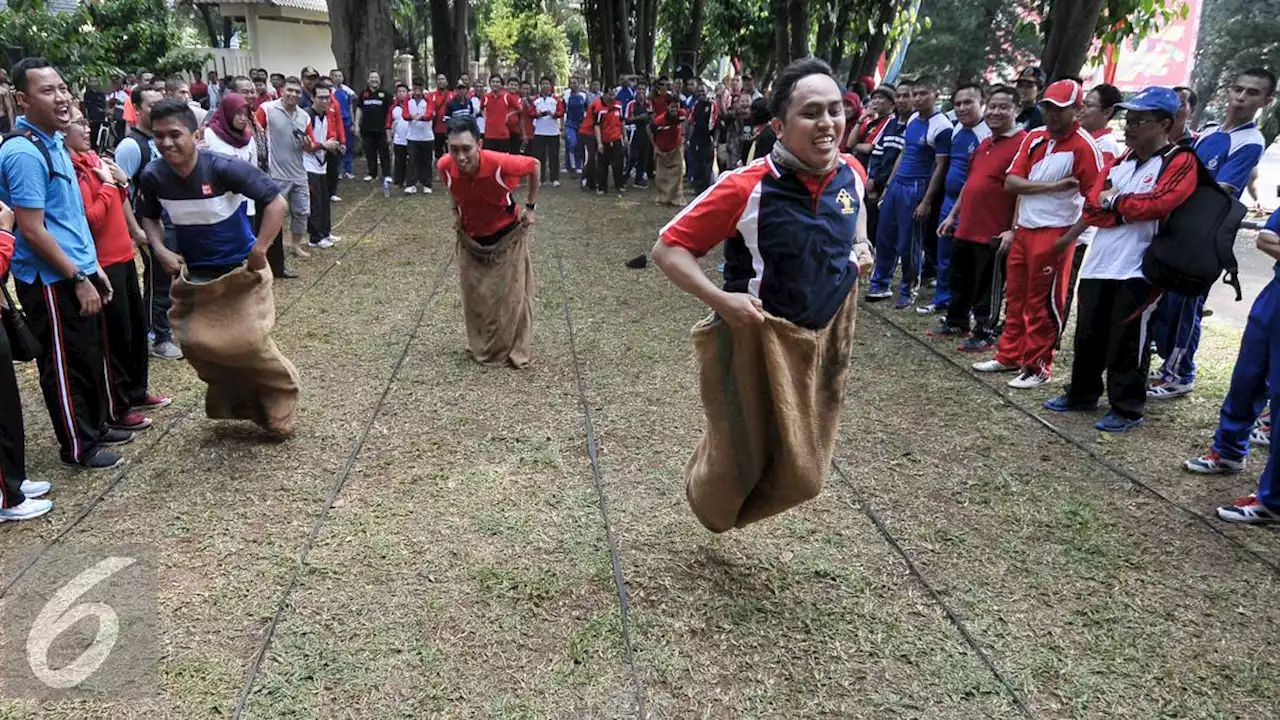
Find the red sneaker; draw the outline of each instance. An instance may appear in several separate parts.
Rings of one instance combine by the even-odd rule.
[[[107,425],[110,428],[123,431],[134,432],[148,428],[152,423],[151,419],[135,412],[131,412],[116,420],[108,422]]]
[[[133,406],[131,410],[136,412],[140,411],[155,410],[169,407],[173,403],[171,398],[153,394],[149,394],[143,401]]]

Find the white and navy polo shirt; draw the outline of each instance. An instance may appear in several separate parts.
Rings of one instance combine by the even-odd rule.
[[[1265,149],[1265,138],[1253,122],[1249,122],[1226,131],[1220,126],[1200,136],[1194,145],[1195,153],[1217,182],[1233,186],[1235,199],[1239,199],[1248,182],[1253,169],[1257,166]]]

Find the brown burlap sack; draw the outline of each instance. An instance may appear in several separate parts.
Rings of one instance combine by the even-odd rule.
[[[536,287],[529,246],[534,238],[531,227],[522,223],[494,245],[481,246],[459,229],[457,236],[459,273],[469,354],[481,364],[500,365],[508,363],[517,368],[525,368],[530,363],[534,328],[534,299]]]
[[[683,178],[683,144],[670,151],[665,152],[656,148],[654,152],[655,162],[654,185],[658,192],[660,201],[668,203],[679,203],[681,199]]]
[[[710,316],[691,330],[700,370],[700,392],[708,422],[703,435],[685,469],[687,499],[695,515],[707,529],[719,533],[766,518],[818,496],[832,460],[848,372],[855,323],[857,286],[825,330],[808,330],[767,314],[763,325],[736,329]]]
[[[184,266],[182,275],[173,282],[171,290],[172,304],[169,315],[175,338],[189,363],[208,386],[205,401],[207,416],[212,419],[248,420],[281,437],[292,435],[296,426],[296,410],[300,388],[298,371],[279,350],[270,335],[276,319],[271,272],[265,268],[256,272],[243,267],[210,282],[192,282]]]

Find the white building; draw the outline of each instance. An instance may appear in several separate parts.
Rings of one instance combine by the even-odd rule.
[[[221,2],[217,0],[194,0],[198,4],[218,5],[222,17],[231,17],[243,22],[247,30],[247,38],[240,38],[240,48],[207,48],[214,58],[206,65],[206,70],[217,70],[220,76],[247,75],[250,68],[263,68],[270,72],[297,76],[305,65],[314,67],[324,76],[336,65],[332,49],[327,4],[325,0],[241,0],[237,2]]]

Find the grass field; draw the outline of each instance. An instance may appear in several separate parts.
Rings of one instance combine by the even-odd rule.
[[[0,527],[0,560],[57,546],[147,545],[157,552],[160,653],[152,698],[125,702],[107,697],[0,701],[0,718],[1038,718],[1271,718],[1280,716],[1280,534],[1212,520],[1213,506],[1250,491],[1266,451],[1241,476],[1209,479],[1182,473],[1179,462],[1207,448],[1239,335],[1211,327],[1202,352],[1203,377],[1195,396],[1152,407],[1147,424],[1122,438],[1099,435],[1086,417],[1045,417],[1038,404],[1062,388],[1061,382],[1021,394],[967,371],[968,358],[922,337],[928,319],[878,306],[862,308],[835,465],[822,497],[782,516],[720,537],[706,533],[686,508],[681,472],[703,423],[687,331],[706,311],[667,283],[656,269],[627,270],[622,262],[648,249],[669,212],[640,192],[619,200],[550,189],[541,198],[533,253],[538,285],[535,361],[526,372],[479,367],[467,359],[445,196],[381,198],[357,183],[335,209],[344,242],[296,265],[304,278],[277,284],[277,341],[304,378],[299,434],[285,444],[266,443],[250,428],[204,419],[200,384],[184,363],[153,363],[154,388],[177,399],[125,453],[130,463],[115,474],[82,475],[60,468],[31,365],[20,366],[32,475],[54,481],[56,509],[42,521]],[[0,644],[23,643],[5,627]]]

